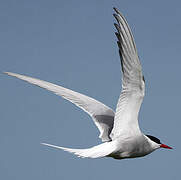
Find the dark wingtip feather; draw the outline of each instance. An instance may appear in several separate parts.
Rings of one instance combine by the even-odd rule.
[[[117,11],[117,8],[113,7],[113,9],[117,14],[118,9]]]
[[[113,7],[114,11],[118,14],[120,14],[119,10],[117,8]]]
[[[117,41],[117,44],[120,50],[122,49],[122,45],[121,45],[120,41]]]
[[[113,15],[116,19],[117,14],[113,13]]]
[[[120,60],[121,64],[121,68],[123,73],[124,73],[123,63],[123,59],[122,54],[120,49],[119,51],[120,58],[121,62]]]
[[[116,20],[118,24],[120,24],[120,20],[121,21],[119,16],[117,14],[113,14],[113,15]]]
[[[122,39],[119,33],[115,32],[115,34],[117,38],[120,42],[121,44],[122,40]]]
[[[116,8],[115,7],[113,8],[116,13],[124,19],[124,17],[120,11]]]
[[[119,33],[115,32],[116,37],[119,39],[120,36]]]
[[[119,29],[119,25],[115,23],[114,24],[115,27],[118,31]]]
[[[119,33],[121,32],[121,28],[118,24],[114,23],[115,28],[116,28]]]

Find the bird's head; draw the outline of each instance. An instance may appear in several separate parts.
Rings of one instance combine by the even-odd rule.
[[[151,144],[151,145],[154,149],[163,148],[169,149],[173,149],[174,148],[167,146],[169,145],[162,144],[160,140],[159,139],[155,137],[150,135],[146,135],[146,137],[150,140]]]

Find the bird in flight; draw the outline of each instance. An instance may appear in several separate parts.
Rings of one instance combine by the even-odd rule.
[[[122,89],[115,112],[110,108],[102,103],[90,97],[60,86],[45,81],[22,75],[10,72],[4,72],[7,74],[28,82],[51,91],[56,94],[71,102],[89,114],[100,131],[100,137],[103,143],[86,149],[77,149],[67,148],[46,143],[41,143],[44,145],[64,150],[83,158],[92,158],[111,157],[116,159],[120,159],[141,157],[149,154],[157,149],[162,148],[172,149],[172,148],[164,144],[157,138],[153,136],[143,134],[139,128],[138,117],[139,112],[145,93],[145,82],[135,43],[132,33],[124,16],[120,13],[118,9],[114,8],[115,13],[113,14],[117,22],[114,24],[117,31],[116,33],[122,70]]]

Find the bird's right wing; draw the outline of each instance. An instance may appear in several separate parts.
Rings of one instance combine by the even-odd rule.
[[[111,138],[114,139],[121,135],[122,134],[128,134],[130,133],[134,135],[136,133],[140,132],[138,122],[138,115],[142,101],[144,96],[145,86],[144,79],[142,73],[142,69],[138,56],[136,46],[134,41],[133,36],[127,22],[126,21],[122,14],[115,8],[114,7],[115,12],[114,16],[117,20],[117,24],[115,24],[115,26],[117,30],[116,34],[118,41],[117,41],[119,49],[120,59],[121,59],[122,73],[122,91],[117,105],[113,129],[111,133]]]
[[[9,75],[28,82],[35,85],[53,92],[57,95],[58,95],[71,102],[77,106],[82,109],[90,115],[94,121],[100,132],[100,136],[98,136],[102,139],[103,143],[105,141],[110,141],[111,139],[109,135],[112,130],[114,121],[114,112],[113,110],[102,103],[92,98],[87,96],[71,90],[45,81],[30,77],[18,74],[17,73],[5,72],[5,73]]]

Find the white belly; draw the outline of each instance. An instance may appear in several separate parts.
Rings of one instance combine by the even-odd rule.
[[[141,157],[146,155],[152,152],[153,151],[148,142],[142,134],[141,136],[131,137],[121,138],[121,137],[116,140],[115,141],[116,150],[107,157],[112,157],[116,159],[120,159],[131,158]]]

